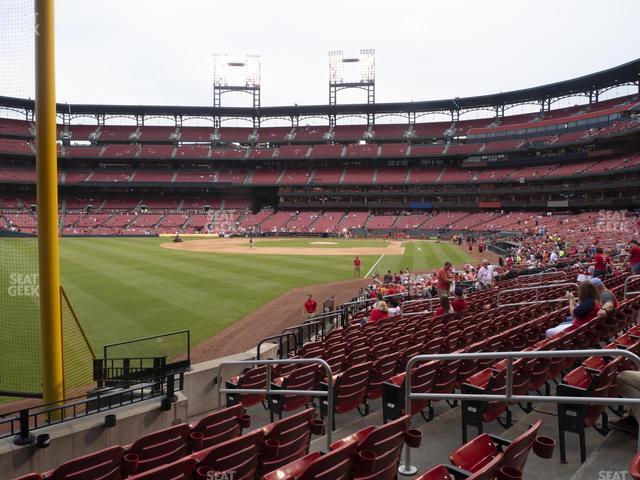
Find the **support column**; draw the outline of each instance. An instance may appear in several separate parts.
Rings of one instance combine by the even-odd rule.
[[[45,403],[59,402],[64,398],[62,343],[62,333],[60,313],[60,283],[58,229],[58,212],[56,138],[55,63],[54,0],[36,0],[36,69],[36,149],[38,236],[38,250],[40,290],[40,322],[42,375],[44,399]]]

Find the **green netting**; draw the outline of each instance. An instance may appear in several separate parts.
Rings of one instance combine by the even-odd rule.
[[[0,395],[41,394],[41,363],[39,317],[39,288],[36,238],[13,238],[0,236],[0,333]]]
[[[63,289],[61,292],[61,317],[63,333],[63,349],[64,383],[65,397],[68,398],[76,396],[83,392],[86,388],[92,384],[93,378],[93,364],[94,354],[85,336],[81,326],[70,303],[66,294]]]

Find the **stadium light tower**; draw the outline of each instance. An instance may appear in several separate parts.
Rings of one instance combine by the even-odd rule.
[[[337,105],[337,95],[338,91],[348,89],[358,89],[365,90],[367,94],[367,103],[371,104],[375,103],[375,49],[361,49],[358,56],[352,57],[345,57],[343,51],[337,50],[329,51],[329,105]],[[360,79],[344,79],[344,63],[359,63],[360,71]],[[375,117],[373,113],[367,113],[367,124],[372,126],[375,121]],[[335,115],[330,115],[330,123],[335,126]]]
[[[228,54],[214,54],[213,59],[214,72],[213,73],[213,86],[214,108],[220,108],[222,103],[222,94],[233,92],[248,93],[252,98],[252,105],[254,109],[260,108],[261,86],[261,58],[257,55],[245,55],[243,59],[237,60],[229,60]],[[237,81],[233,81],[234,75],[234,71],[244,71],[244,84]],[[221,119],[219,115],[214,115],[214,125],[219,128]],[[254,117],[254,125],[256,127],[257,117]]]

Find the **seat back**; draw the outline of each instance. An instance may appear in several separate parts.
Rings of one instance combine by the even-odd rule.
[[[415,480],[455,480],[455,476],[447,470],[446,466],[441,464],[436,466],[424,473],[414,479]]]
[[[201,448],[206,448],[234,438],[240,436],[242,432],[242,428],[240,424],[240,416],[246,413],[245,406],[238,404],[233,406],[223,409],[214,412],[201,419],[198,423],[191,428],[191,432],[199,432],[204,434],[204,437]]]
[[[248,389],[266,389],[266,378],[267,366],[258,366],[260,367],[252,368],[239,377],[237,384],[237,388]],[[264,398],[264,394],[239,394],[239,402],[246,407],[252,406],[261,402]]]
[[[438,371],[439,365],[439,361],[432,361],[430,362],[422,363],[412,370],[411,377],[411,393],[431,393],[433,390]],[[421,411],[429,404],[429,400],[412,400],[411,415],[413,415]],[[403,385],[403,392],[404,390],[404,383]]]
[[[366,393],[373,364],[369,361],[361,364],[355,365],[347,369],[340,375],[336,381],[334,391],[335,398],[334,403],[334,407],[336,411],[341,412],[350,411],[363,403]]]
[[[297,368],[285,378],[282,384],[282,389],[295,390],[312,390],[316,387],[318,380],[318,364],[309,364]],[[283,401],[283,410],[293,410],[302,406],[309,402],[310,396],[295,396],[285,395]]]
[[[173,462],[185,456],[187,448],[187,441],[190,431],[188,424],[180,424],[155,432],[151,433],[142,437],[132,444],[124,453],[127,454],[135,454],[138,458],[137,467],[134,473],[140,473],[149,470],[158,466]]]
[[[477,471],[465,479],[467,480],[493,480],[497,477],[498,471],[501,465],[503,454],[499,454],[494,458],[482,468]]]
[[[353,466],[353,461],[356,451],[357,443],[354,441],[345,444],[341,447],[324,455],[319,457],[310,464],[295,480],[348,480]]]
[[[353,479],[360,479],[361,477],[381,479],[386,478],[384,474],[390,472],[393,474],[392,479],[394,478],[407,431],[410,427],[410,416],[406,415],[396,420],[390,422],[367,433],[365,437],[358,442],[357,452],[366,451],[375,454],[375,461],[373,470],[364,471],[357,463],[354,467]]]
[[[301,412],[265,426],[263,430],[265,441],[270,440],[277,441],[279,445],[277,451],[272,449],[264,451],[262,461],[262,466],[261,473],[265,474],[282,466],[303,456],[308,452],[311,433],[311,420],[313,420],[315,415],[315,408],[310,408]]]
[[[542,420],[538,420],[536,423],[529,427],[529,429],[513,440],[503,452],[504,456],[502,466],[508,466],[516,468],[523,471],[529,453],[536,439],[538,432],[542,425]]]
[[[255,478],[258,471],[261,452],[261,448],[264,438],[264,433],[262,429],[259,429],[234,439],[227,441],[196,454],[197,458],[200,459],[199,465],[213,472],[234,472],[233,480],[247,480]]]
[[[394,374],[398,363],[397,354],[393,353],[384,356],[378,359],[373,362],[371,378],[370,377],[368,396],[369,399],[378,399],[381,395],[381,385],[390,379]]]
[[[162,465],[142,473],[128,477],[128,480],[189,480],[192,478],[193,472],[196,466],[196,462],[193,458],[187,457],[177,461],[166,465]],[[85,477],[88,479],[94,477]]]
[[[640,452],[634,456],[631,462],[629,471],[633,479],[634,480],[640,480]]]
[[[121,461],[124,450],[121,446],[115,446],[97,452],[73,459],[62,464],[51,472],[44,475],[51,480],[65,480],[69,479],[78,480],[119,480],[121,477]]]

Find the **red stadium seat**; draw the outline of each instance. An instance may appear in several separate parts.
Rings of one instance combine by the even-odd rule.
[[[193,472],[196,466],[196,462],[193,458],[187,457],[169,464],[162,465],[142,473],[128,477],[128,480],[189,480],[192,478]]]
[[[347,369],[335,377],[333,390],[334,396],[334,412],[338,414],[345,413],[357,409],[364,415],[368,415],[367,392],[368,386],[373,364],[372,362],[367,362],[361,364],[355,365]],[[321,418],[326,417],[328,406],[328,400],[324,398],[321,401]],[[328,386],[324,383],[320,386],[326,390]],[[359,410],[362,404],[364,407],[364,411]],[[331,428],[335,428],[334,424]]]
[[[234,472],[234,480],[249,480],[255,478],[260,467],[260,458],[263,447],[264,437],[263,429],[259,429],[242,436],[219,444],[194,454],[192,457],[199,461],[197,470],[203,480],[207,478],[207,472]]]
[[[367,394],[367,397],[370,401],[382,397],[382,385],[386,382],[390,381],[396,371],[396,368],[398,363],[397,354],[391,353],[378,358],[373,362],[372,371]]]
[[[586,459],[586,452],[585,429],[592,427],[604,436],[608,431],[608,417],[604,406],[595,404],[591,405],[580,405],[558,404],[558,418],[560,453],[562,462],[566,462],[565,432],[572,432],[578,434],[580,442],[580,454],[582,464]],[[563,396],[592,397],[609,397],[612,389],[615,385],[615,377],[623,360],[622,356],[610,362],[600,371],[590,371],[583,366],[578,367],[565,376],[562,383],[557,387],[557,394]],[[603,424],[599,427],[595,424],[600,416]]]
[[[161,465],[175,461],[183,457],[187,452],[187,442],[190,432],[188,424],[180,424],[143,436],[126,449],[124,453],[124,469],[127,474],[136,474],[147,471]]]
[[[52,471],[45,474],[43,478],[54,480],[118,480],[122,478],[121,473],[122,460],[124,449],[119,446],[114,446],[100,451],[77,458],[64,463]]]
[[[247,370],[241,375],[226,382],[226,389],[262,389],[266,390],[266,381],[267,366],[261,366]],[[260,403],[265,399],[265,394],[240,394],[232,392],[228,392],[226,396],[227,400],[227,405],[234,405],[240,403],[247,408]]]
[[[262,472],[265,473],[269,472],[303,456],[308,453],[311,434],[321,434],[324,430],[324,422],[315,418],[315,409],[311,408],[268,425],[263,428],[265,442],[277,445],[277,449],[270,449],[264,451],[262,459]]]
[[[305,390],[312,390],[317,387],[319,372],[319,368],[317,364],[309,364],[297,368],[283,377],[275,380],[272,389],[275,390],[281,389],[302,391]],[[303,407],[311,401],[311,396],[291,395],[273,395],[269,402],[271,421],[273,421],[273,415],[276,414],[282,419],[282,413],[296,410]]]
[[[640,452],[634,456],[631,462],[630,466],[629,471],[633,480],[640,480]]]
[[[500,454],[502,454],[502,459],[500,467],[506,466],[515,468],[523,471],[527,458],[528,454],[532,447],[538,432],[542,424],[542,420],[538,420],[535,424],[513,441],[509,441],[496,436],[485,434],[480,435],[456,450],[449,457],[449,461],[454,465],[470,472],[476,472],[484,467]]]
[[[482,468],[474,473],[467,472],[459,469],[454,466],[446,465],[439,465],[417,477],[413,480],[458,480],[462,479],[469,480],[495,480],[502,460],[502,454],[499,454]]]
[[[383,420],[385,423],[389,421],[398,419],[405,414],[405,373],[394,376],[390,382],[383,383],[382,392]],[[411,383],[411,393],[431,393],[434,387],[439,367],[439,362],[433,361],[421,364],[412,370]],[[428,400],[413,400],[411,412],[412,416],[420,411],[424,417],[423,410],[429,406],[429,414],[428,419],[433,418],[433,413],[431,409],[431,402]]]
[[[355,480],[391,480],[395,479],[402,449],[406,441],[410,426],[410,416],[405,416],[380,427],[369,427],[332,444],[331,450],[339,448],[353,440],[358,441],[357,453],[364,457],[368,456],[373,460],[368,465],[363,462],[355,462],[351,478]],[[418,435],[415,439],[419,441],[420,437]],[[413,447],[418,446],[414,442]]]
[[[191,427],[190,440],[191,451],[201,450],[231,439],[240,436],[243,428],[247,428],[252,418],[244,412],[246,411],[243,405],[238,404],[231,407],[216,411],[201,419],[198,423]]]
[[[353,459],[355,455],[358,442],[354,441],[344,443],[341,447],[331,451],[323,455],[317,452],[312,453],[292,463],[286,465],[262,477],[262,480],[348,480],[353,466]]]

